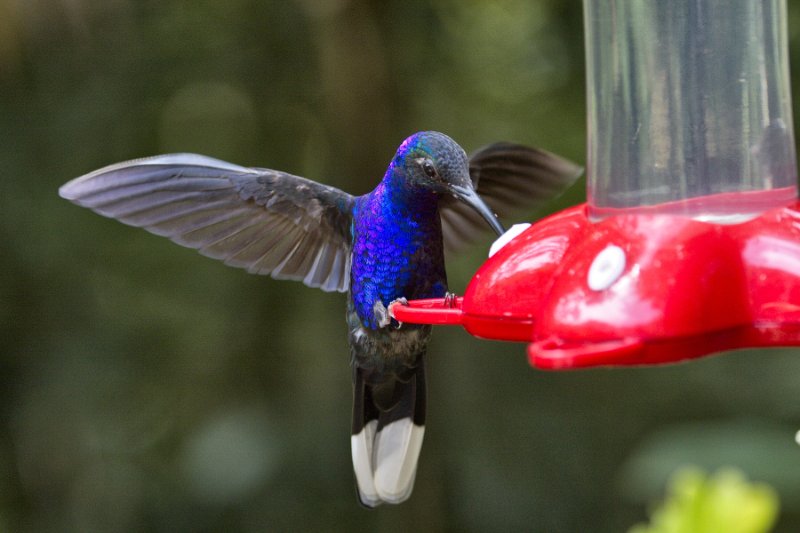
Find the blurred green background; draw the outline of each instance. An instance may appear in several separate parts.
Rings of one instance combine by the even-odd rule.
[[[414,130],[445,131],[469,150],[499,139],[536,144],[583,163],[585,142],[582,21],[579,1],[473,1],[241,0],[0,0],[0,530],[25,532],[202,531],[467,531],[620,532],[645,519],[649,503],[660,497],[668,477],[679,465],[739,466],[750,479],[770,483],[782,498],[778,532],[800,531],[800,450],[793,438],[800,425],[800,354],[797,350],[747,351],[670,367],[549,373],[528,368],[523,345],[480,341],[457,329],[438,328],[429,352],[429,421],[413,498],[402,506],[363,511],[355,501],[349,449],[350,383],[343,297],[244,273],[139,230],[103,218],[58,198],[57,187],[71,178],[116,161],[174,151],[198,152],[243,164],[288,170],[360,194],[373,188],[399,143]],[[460,294],[487,252],[486,242],[448,264],[452,288]],[[789,5],[793,71],[800,72],[800,7]],[[583,179],[549,210],[582,201]],[[800,103],[800,77],[795,76],[794,100]]]

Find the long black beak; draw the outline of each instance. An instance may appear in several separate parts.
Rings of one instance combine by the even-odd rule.
[[[454,196],[459,200],[472,208],[484,218],[498,235],[502,235],[505,231],[503,227],[489,207],[471,187],[466,187],[454,185],[450,187]]]

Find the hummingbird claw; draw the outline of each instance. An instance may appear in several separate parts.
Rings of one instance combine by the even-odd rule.
[[[405,297],[401,297],[394,300],[389,304],[388,309],[388,313],[391,318],[397,322],[396,330],[401,328],[403,322],[398,321],[394,315],[392,309],[395,304],[399,305],[408,306],[408,301]]]
[[[389,311],[392,316],[393,319],[394,317],[391,311],[392,307],[392,305],[397,304],[405,306],[409,305],[407,298],[403,297],[399,297],[391,302],[389,305]]]
[[[445,293],[444,300],[444,308],[453,308],[456,306],[457,298],[456,294],[449,291]]]
[[[406,298],[401,297],[391,301],[388,307],[383,304],[380,300],[376,300],[373,306],[373,315],[377,324],[381,329],[391,324],[392,322],[396,322],[396,329],[398,329],[402,326],[402,322],[397,321],[392,312],[392,305],[397,304],[407,306],[408,302]]]

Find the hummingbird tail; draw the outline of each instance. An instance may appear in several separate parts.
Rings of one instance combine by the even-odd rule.
[[[415,479],[418,459],[424,434],[426,394],[424,359],[420,358],[418,366],[408,381],[395,381],[393,397],[397,399],[389,409],[381,409],[373,397],[373,387],[365,381],[359,368],[354,368],[354,404],[351,443],[353,465],[358,488],[359,499],[365,507],[375,507],[383,503],[397,504],[407,500],[412,491]]]

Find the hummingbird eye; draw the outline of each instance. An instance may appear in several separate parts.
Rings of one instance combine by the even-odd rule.
[[[424,173],[430,178],[434,178],[438,175],[435,168],[431,161],[426,159],[422,161],[421,165]]]

